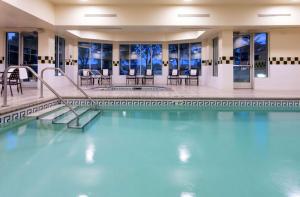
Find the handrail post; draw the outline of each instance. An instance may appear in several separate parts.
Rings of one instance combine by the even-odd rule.
[[[3,97],[3,103],[2,107],[6,107],[8,106],[7,103],[7,79],[8,81],[7,75],[9,67],[5,68],[3,75],[4,75],[3,81],[4,79],[3,86],[4,84]]]
[[[47,83],[39,76],[38,75],[33,69],[27,66],[10,66],[6,68],[4,72],[4,94],[3,103],[3,107],[7,107],[7,75],[9,68],[24,68],[28,70],[36,77],[41,81],[41,83],[45,84],[45,85],[52,93],[56,95],[56,96],[65,106],[69,108],[72,113],[76,116],[76,121],[77,127],[79,124],[79,115],[75,112],[73,108],[69,106],[57,92]]]
[[[63,76],[68,79],[68,81],[72,83],[83,95],[91,101],[92,101],[92,102],[95,106],[97,105],[96,101],[93,100],[84,90],[80,88],[78,84],[77,84],[68,76],[66,74],[62,69],[53,67],[48,67],[44,68],[41,72],[41,78],[43,79],[44,72],[47,70],[56,70],[62,73]],[[42,99],[43,96],[43,88],[42,83],[40,89],[40,95]]]
[[[43,92],[43,83],[40,83],[40,98],[43,98],[44,97]],[[41,78],[43,79],[44,68],[41,72]]]

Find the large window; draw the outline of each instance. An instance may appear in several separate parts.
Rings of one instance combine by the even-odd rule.
[[[112,44],[91,43],[87,42],[79,42],[78,53],[78,59],[79,69],[88,69],[97,70],[99,71],[103,69],[109,69],[110,73],[112,73],[112,51],[113,49]]]
[[[146,71],[146,69],[152,69],[154,75],[161,75],[162,73],[162,45],[160,44],[123,44],[121,45],[120,46],[120,75],[127,75],[130,68],[131,69],[136,69],[137,74],[144,75]]]
[[[6,65],[16,65],[23,64],[29,66],[38,73],[38,33],[36,32],[7,32],[6,35]],[[28,73],[29,80],[33,78],[32,73]]]
[[[19,44],[20,46],[19,37],[19,33],[17,32],[7,32],[6,35],[6,65],[18,65],[19,63]]]
[[[61,37],[57,36],[55,36],[55,67],[58,68],[63,69],[61,70],[65,71],[65,39]],[[56,76],[57,75],[60,73],[56,72]]]
[[[268,34],[266,33],[258,33],[254,35],[254,61],[255,77],[261,77],[259,78],[268,77]]]
[[[213,63],[212,61],[213,65],[213,76],[218,76],[218,66],[219,50],[219,42],[218,38],[214,38],[213,41]]]
[[[198,73],[201,74],[201,43],[184,43],[182,44],[169,44],[169,72],[171,72],[173,68],[174,69],[178,69],[179,70],[181,75],[188,75],[190,69],[198,69]]]
[[[36,32],[25,32],[27,33],[22,33],[23,41],[23,64],[28,66],[32,68],[35,72],[38,72],[38,33]],[[28,76],[30,80],[32,79],[36,80],[36,79],[32,74],[31,72],[28,72]]]

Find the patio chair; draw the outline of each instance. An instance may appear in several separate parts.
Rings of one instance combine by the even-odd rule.
[[[89,69],[83,69],[79,71],[80,83],[82,87],[83,81],[87,81],[89,85],[90,83],[90,86],[93,82],[93,79],[91,75],[91,70]]]
[[[147,80],[148,80],[152,81],[152,85],[154,85],[154,76],[152,70],[153,69],[148,69],[147,68],[146,73],[144,77],[144,83],[147,84]]]
[[[191,85],[191,81],[194,81],[192,80],[196,81],[197,86],[199,86],[199,80],[198,69],[191,69],[189,73],[188,80],[189,83],[187,84]]]
[[[137,82],[136,74],[136,70],[135,69],[131,69],[130,68],[129,73],[126,77],[126,83],[127,85],[131,83],[129,82],[133,80],[135,85]]]
[[[100,71],[96,70],[91,70],[90,73],[90,75],[92,79],[92,83],[94,86],[96,80],[97,82],[98,80],[98,85],[100,85],[101,75]]]
[[[172,75],[169,75],[167,80],[167,84],[168,86],[170,81],[170,85],[172,85],[172,81],[175,81],[177,86],[179,82],[178,69],[172,69],[171,74]]]
[[[112,83],[112,78],[109,72],[109,69],[104,69],[102,70],[101,81],[101,86],[103,83],[103,81],[108,81],[108,84],[111,85]]]
[[[7,84],[10,88],[11,96],[13,96],[12,87],[12,86],[16,86],[17,88],[17,92],[19,93],[20,91],[22,95],[23,94],[22,85],[20,77],[19,69],[17,68],[13,68],[15,69],[10,69],[8,72],[8,79]],[[2,71],[2,75],[1,78],[0,83],[2,86],[1,91],[1,95],[3,94],[4,88],[4,76]]]

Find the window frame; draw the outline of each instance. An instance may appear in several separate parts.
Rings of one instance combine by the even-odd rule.
[[[171,69],[170,67],[170,45],[177,45],[177,68],[179,72],[181,69],[180,56],[181,54],[180,45],[184,44],[188,44],[189,45],[188,49],[189,53],[188,51],[189,58],[188,56],[189,63],[188,70],[191,70],[192,65],[191,64],[192,60],[196,60],[194,59],[192,59],[192,45],[195,44],[199,44],[201,49],[200,52],[200,65],[198,71],[198,76],[202,76],[202,42],[200,41],[196,41],[198,42],[172,42],[168,43],[168,51],[169,69],[169,74],[171,74],[172,67]],[[171,58],[174,59],[176,58]]]
[[[111,61],[110,65],[108,69],[109,69],[109,74],[112,74],[113,72],[113,43],[107,42],[96,42],[81,40],[79,40],[78,43],[78,60],[79,58],[79,48],[84,48],[89,50],[88,64],[88,68],[87,69],[91,69],[92,71],[92,66],[91,61],[93,52],[92,51],[92,45],[95,44],[99,44],[101,47],[100,67],[98,68],[100,68],[99,72],[100,71],[104,69],[103,66],[104,58],[103,60],[103,45],[111,45]],[[80,46],[80,43],[85,43],[89,45],[87,46]],[[79,65],[79,60],[78,62],[78,66],[79,70],[84,69],[86,69],[87,68],[80,68]],[[106,61],[110,61],[106,59],[105,59]],[[93,70],[95,70],[94,68]]]
[[[144,45],[149,45],[150,47],[151,61],[150,59],[151,64],[151,68],[153,75],[158,76],[162,76],[163,60],[163,43],[155,42],[156,43],[140,42],[138,43],[135,42],[131,43],[120,43],[119,46],[119,53],[120,55],[120,47],[121,49],[120,45],[129,46],[129,56],[128,62],[129,60],[128,69],[129,71],[132,67],[131,66],[131,60],[132,60],[130,56],[131,56],[131,46],[134,45],[139,45],[139,49],[141,52],[141,46]],[[153,69],[153,46],[155,45],[160,45],[161,47],[161,56],[162,54],[161,61],[161,65],[160,74],[155,74],[154,70]],[[119,70],[119,75],[122,76],[126,75],[126,74],[121,72],[121,56],[119,55],[119,63],[120,61]],[[141,66],[142,54],[139,55],[140,61],[140,68]],[[148,69],[148,66],[146,62],[146,69]]]
[[[270,32],[264,31],[266,32],[254,32],[253,35],[253,74],[254,78],[258,78],[263,79],[269,78],[270,72],[270,64],[269,60],[270,56]],[[267,36],[267,40],[266,38],[267,44],[266,43],[267,49],[267,55],[266,60],[267,58],[266,63],[267,61],[266,65],[267,69],[266,67],[266,76],[264,77],[260,77],[256,76],[255,69],[256,71],[255,66],[255,41],[254,39],[256,34],[262,34],[260,33],[265,33]]]
[[[218,72],[219,68],[218,70],[219,62],[218,64],[219,60],[219,37],[216,37],[212,39],[213,52],[212,63],[212,71],[213,69],[212,76],[214,77],[218,77]],[[216,44],[215,43],[216,41]],[[216,49],[215,47],[216,46]]]

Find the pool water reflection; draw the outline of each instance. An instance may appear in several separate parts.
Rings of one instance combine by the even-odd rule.
[[[122,109],[118,110],[107,110],[92,123],[85,133],[76,132],[57,125],[45,124],[36,121],[32,121],[20,126],[0,132],[0,186],[1,196],[12,196],[33,197],[37,196],[50,197],[97,197],[101,196],[112,197],[154,197],[254,197],[264,197],[268,196],[277,197],[298,197],[300,193],[300,151],[299,147],[300,131],[300,113],[295,112],[215,111],[187,110]]]

